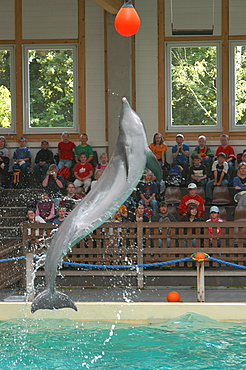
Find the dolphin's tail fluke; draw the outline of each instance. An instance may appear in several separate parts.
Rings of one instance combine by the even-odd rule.
[[[32,303],[31,308],[31,312],[33,313],[38,310],[41,309],[50,309],[50,310],[54,309],[65,308],[66,307],[71,308],[77,311],[77,308],[74,302],[65,294],[55,290],[52,294],[49,289],[45,290],[39,294],[37,296]]]

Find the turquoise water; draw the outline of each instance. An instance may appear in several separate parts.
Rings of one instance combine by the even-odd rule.
[[[133,327],[116,323],[83,323],[70,320],[28,319],[22,319],[0,322],[0,369],[54,369],[58,370],[95,369],[105,370],[110,369],[148,370],[177,369],[246,369],[246,324],[218,322],[196,314],[191,313],[158,325],[138,326]]]

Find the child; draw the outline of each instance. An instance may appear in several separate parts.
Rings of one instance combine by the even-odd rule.
[[[77,146],[76,145],[75,154],[75,160],[78,164],[79,160],[79,157],[81,152],[83,152],[87,154],[87,162],[91,162],[93,158],[93,151],[92,147],[88,144],[87,145],[88,137],[86,133],[84,133],[80,136],[81,144]]]
[[[189,165],[189,147],[188,145],[184,143],[184,136],[181,134],[177,134],[176,137],[176,142],[177,144],[173,146],[172,151],[173,161],[172,165],[173,167],[176,165],[181,165],[183,169],[183,177],[187,178],[188,171]]]
[[[47,172],[50,165],[54,163],[54,160],[53,153],[49,148],[48,150],[49,144],[50,143],[46,140],[42,140],[41,143],[41,148],[37,153],[35,159],[35,161],[34,172],[40,182],[42,182],[45,177]]]
[[[233,177],[232,174],[233,174],[234,164],[236,158],[234,148],[230,145],[229,144],[229,139],[228,135],[224,134],[222,134],[221,136],[220,134],[220,139],[221,145],[217,148],[216,153],[216,158],[217,158],[219,153],[224,153],[226,156],[226,161],[228,164],[229,168],[228,170],[231,178]]]
[[[71,168],[72,166],[74,155],[74,150],[76,147],[74,143],[69,140],[69,136],[70,137],[68,132],[63,132],[61,138],[63,139],[58,144],[59,161],[58,165],[58,169],[62,169],[60,168],[65,167]]]
[[[23,187],[27,187],[28,185],[27,172],[30,165],[31,154],[30,150],[26,145],[27,140],[23,137],[20,137],[18,141],[19,145],[19,148],[15,150],[13,155],[14,163],[13,169],[14,173],[14,178],[15,180],[15,175],[18,175],[18,180],[19,178],[20,170],[23,174]],[[19,183],[19,180],[15,181]]]
[[[212,206],[210,209],[210,219],[209,219],[205,222],[222,222],[224,221],[220,218],[219,217],[219,208],[216,206]],[[210,227],[208,229],[208,234],[211,235],[213,234],[213,229],[214,228]],[[221,227],[217,227],[216,233],[218,234],[216,235],[221,235]],[[210,241],[210,245],[212,248],[213,244],[213,238],[211,238]],[[218,237],[217,242],[217,246],[220,247],[220,240]]]
[[[9,151],[6,147],[6,139],[4,136],[0,136],[0,187],[2,187],[4,188],[6,184],[5,185],[7,175],[9,168]]]
[[[156,194],[158,193],[158,189],[157,185],[153,180],[153,176],[152,172],[149,171],[145,173],[145,182],[141,183],[140,182],[139,190],[141,199],[139,203],[144,205],[147,209],[150,206],[152,208],[153,214],[154,215],[158,213],[158,204],[155,198]]]
[[[215,185],[216,186],[227,186],[229,182],[228,168],[228,164],[226,161],[226,156],[223,152],[218,154],[217,159],[213,164],[212,166],[212,170],[214,179],[208,182],[206,186],[206,198],[208,198],[208,202],[211,201],[212,197],[212,191]]]
[[[194,154],[199,154],[201,158],[201,164],[202,164],[206,167],[207,171],[207,176],[211,178],[212,176],[211,170],[212,162],[214,155],[209,147],[206,146],[206,137],[203,135],[202,135],[198,137],[198,144],[199,144],[194,150],[192,153],[192,156],[196,155]]]
[[[48,194],[45,192],[43,192],[42,195],[42,200],[37,203],[36,212],[36,216],[40,216],[41,217],[46,221],[52,219],[55,215],[54,201],[53,203],[49,198]]]
[[[205,187],[207,178],[207,174],[206,167],[202,164],[201,163],[201,158],[199,154],[194,154],[192,157],[193,164],[190,168],[189,173],[191,181],[197,185],[197,186],[201,186]]]
[[[103,173],[103,170],[101,169],[96,169],[95,172],[94,176],[95,178],[96,179],[91,182],[91,189],[93,189],[93,188],[97,183],[99,179]]]
[[[156,157],[159,162],[161,166],[164,166],[166,161],[166,151],[168,150],[167,146],[164,142],[162,135],[159,133],[155,133],[154,137],[153,138],[153,144],[152,142],[149,146],[150,149]]]
[[[93,173],[93,168],[91,164],[87,162],[88,157],[86,153],[82,152],[79,157],[80,162],[75,165],[74,170],[74,177],[75,175],[76,179],[74,182],[75,187],[81,186],[83,185],[85,193],[87,193],[91,184],[91,180]]]
[[[101,163],[100,163],[96,165],[96,169],[99,169],[104,170],[108,165],[108,157],[106,153],[102,153],[100,157]]]

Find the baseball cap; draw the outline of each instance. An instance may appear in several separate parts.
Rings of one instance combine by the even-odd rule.
[[[197,185],[195,183],[191,183],[188,185],[188,189],[192,189],[197,188]]]
[[[215,212],[215,213],[219,213],[219,208],[216,206],[212,206],[210,209],[210,213]]]
[[[181,137],[184,141],[184,135],[182,134],[178,134],[177,133],[176,138],[179,137]]]

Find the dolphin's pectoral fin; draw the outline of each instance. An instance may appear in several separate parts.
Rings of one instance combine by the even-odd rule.
[[[157,180],[160,181],[162,180],[162,174],[160,165],[157,160],[152,151],[149,149],[147,153],[146,163],[146,167],[153,172],[156,177]]]
[[[51,294],[50,290],[46,289],[36,297],[32,303],[31,308],[31,312],[33,313],[39,309],[50,309],[50,310],[68,307],[73,309],[77,312],[77,308],[74,302],[66,295],[65,294],[55,290],[54,293]]]

